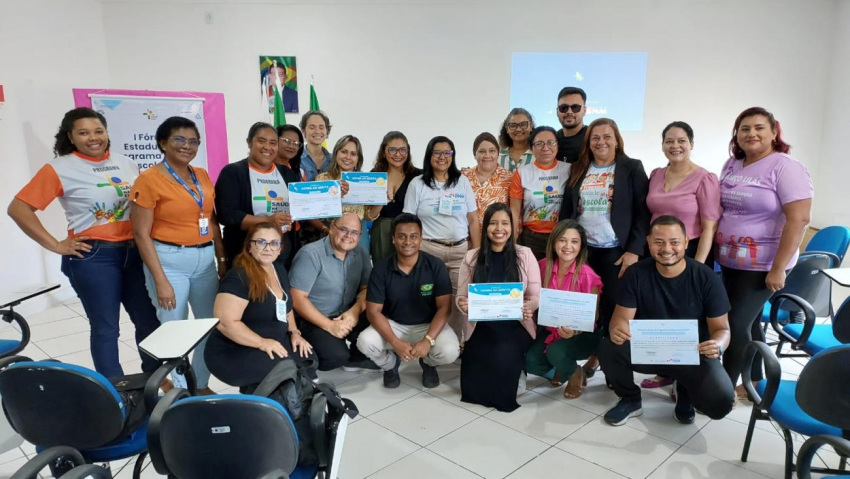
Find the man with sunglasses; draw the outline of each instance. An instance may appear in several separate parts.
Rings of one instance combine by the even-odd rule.
[[[366,290],[372,268],[368,252],[358,244],[362,233],[360,220],[355,213],[346,213],[331,223],[328,236],[301,248],[295,256],[290,274],[291,293],[297,322],[303,336],[312,346],[319,360],[319,371],[329,371],[341,366],[348,371],[379,371],[378,366],[364,356],[356,347],[358,336],[369,324],[365,316]]]
[[[559,92],[557,114],[562,127],[556,134],[558,142],[558,160],[569,163],[573,163],[578,160],[582,144],[587,128],[583,121],[586,111],[586,93],[579,87],[565,87]]]

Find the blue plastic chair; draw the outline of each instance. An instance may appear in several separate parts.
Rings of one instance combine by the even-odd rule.
[[[839,437],[823,435],[820,435],[809,438],[801,447],[798,455],[797,470],[798,479],[811,479],[811,464],[817,451],[821,446],[826,445],[830,446],[840,455],[845,458],[850,455],[850,441]],[[822,479],[845,477],[850,476],[850,471],[840,476],[822,476]]]
[[[847,385],[850,380],[850,346],[841,346],[824,351],[813,358],[804,368],[797,381],[781,379],[781,367],[778,359],[764,342],[753,341],[745,347],[742,374],[743,384],[753,402],[753,407],[741,458],[746,463],[756,421],[761,420],[772,420],[781,428],[785,442],[785,478],[791,479],[794,469],[793,457],[794,453],[793,432],[807,436],[824,435],[843,436],[850,427],[850,397],[847,393]],[[751,371],[756,354],[763,358],[766,378],[753,387]],[[820,470],[816,472],[836,473],[841,471],[829,470]]]
[[[835,254],[838,258],[838,262],[832,267],[840,267],[850,244],[850,228],[843,226],[830,226],[817,232],[810,240],[805,249],[806,252],[825,252]],[[832,281],[829,284],[823,287],[812,304],[816,313],[820,316],[834,316],[834,311],[832,303]]]
[[[341,417],[326,416],[326,403],[322,401],[323,396],[314,396],[311,412],[311,422],[314,443],[320,463],[310,466],[298,465],[300,443],[298,434],[287,410],[277,402],[265,397],[250,395],[224,395],[200,397],[187,397],[183,389],[173,389],[162,398],[152,414],[148,435],[151,461],[158,473],[185,479],[206,479],[212,477],[226,477],[230,479],[306,479],[316,477],[326,478],[330,470],[335,448],[340,448],[342,439],[335,436]]]
[[[30,328],[24,318],[10,307],[8,310],[0,310],[0,319],[7,323],[17,323],[21,331],[21,340],[4,339],[0,340],[0,358],[13,356],[24,350],[29,343],[30,339]]]
[[[85,461],[80,452],[73,448],[64,446],[57,446],[44,450],[31,459],[15,473],[11,477],[11,479],[39,479],[39,472],[56,461],[65,459],[79,465],[62,475],[62,479],[112,479],[111,473],[105,468],[100,466],[89,464],[85,464]]]
[[[770,323],[779,337],[775,354],[779,357],[811,357],[827,349],[850,343],[850,298],[845,299],[832,319],[832,324],[816,324],[817,318],[811,305],[802,298],[789,294],[781,294],[777,296],[777,301],[783,301],[792,303],[803,311],[804,317],[804,323],[781,325],[776,317],[771,317]],[[785,344],[789,344],[792,350],[805,352],[803,354],[783,353],[782,349]]]
[[[840,260],[835,254],[823,252],[802,253],[787,277],[785,287],[773,295],[764,305],[762,317],[765,333],[771,320],[772,310],[777,309],[776,316],[777,321],[784,324],[792,320],[792,315],[800,316],[801,310],[798,305],[784,301],[780,296],[789,293],[804,299],[810,304],[816,300],[818,293],[825,288],[829,288],[830,279],[823,274],[821,270],[834,267]]]

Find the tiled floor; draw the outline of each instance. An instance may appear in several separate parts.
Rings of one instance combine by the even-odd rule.
[[[393,391],[383,388],[380,374],[363,374],[334,371],[320,376],[335,383],[342,394],[356,402],[361,414],[348,428],[340,479],[381,478],[509,478],[518,479],[565,476],[595,478],[743,478],[782,477],[783,441],[770,424],[759,424],[747,464],[739,460],[750,409],[745,402],[722,421],[713,421],[698,415],[695,424],[683,426],[673,421],[669,390],[644,392],[644,415],[619,428],[607,426],[599,416],[618,400],[606,387],[601,372],[591,379],[585,392],[579,400],[564,400],[561,388],[553,388],[541,378],[529,377],[529,392],[519,399],[521,408],[510,414],[460,402],[459,366],[440,367],[441,386],[427,391],[421,385],[419,365],[411,364],[402,367],[402,385]],[[88,339],[88,324],[79,302],[74,300],[27,318],[32,328],[32,342],[24,353],[34,359],[52,358],[92,368]],[[133,326],[124,314],[121,329],[120,359],[127,373],[140,372],[140,362],[133,339]],[[0,456],[0,477],[8,477],[35,454],[33,446],[26,444]],[[131,477],[132,460],[112,464],[113,474],[122,479]],[[783,369],[791,376],[799,374],[803,364],[783,359]],[[213,378],[211,388],[222,393],[238,392]],[[18,333],[7,326],[0,334],[0,338],[15,337]],[[160,477],[151,467],[147,467],[142,477]],[[827,452],[823,459],[834,461]]]

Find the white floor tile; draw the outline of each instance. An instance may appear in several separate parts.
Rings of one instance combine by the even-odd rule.
[[[25,457],[21,457],[14,460],[1,464],[0,465],[0,478],[6,478],[10,477],[29,460]]]
[[[120,329],[119,340],[129,342],[135,343],[135,328],[132,322],[125,323],[119,323]]]
[[[712,421],[683,446],[689,449],[712,456],[769,477],[784,477],[784,442],[781,436],[763,431],[755,428],[747,463],[740,462],[742,450],[746,434],[747,426],[731,420],[725,419],[720,421]]]
[[[748,426],[752,411],[752,403],[748,401],[739,401],[738,406],[729,413],[725,418]],[[777,434],[776,429],[767,421],[756,421],[756,428],[772,433]]]
[[[88,320],[82,317],[74,317],[44,324],[36,325],[30,327],[32,341],[39,342],[45,340],[67,336],[71,334],[82,332],[88,332],[90,327]]]
[[[410,386],[422,390],[427,390],[422,384],[422,369],[417,361],[411,361],[402,365],[399,370],[401,381]],[[460,373],[460,366],[455,364],[437,366],[440,382],[443,383],[452,379],[459,377]]]
[[[25,316],[25,319],[30,326],[31,327],[38,325],[57,321],[65,319],[83,316],[65,305],[57,305],[41,312]]]
[[[510,479],[536,479],[552,477],[568,477],[602,479],[622,479],[622,476],[604,468],[556,448],[551,448],[522,467],[508,477]],[[566,474],[560,475],[558,471],[570,471]]]
[[[12,461],[26,456],[23,450],[19,447],[16,447],[0,455],[0,464],[8,463]]]
[[[421,449],[368,477],[372,479],[396,479],[400,478],[411,479],[429,479],[440,478],[463,479],[475,479],[481,477],[426,449]]]
[[[89,349],[90,344],[89,337],[89,332],[81,332],[63,337],[40,341],[37,342],[37,346],[52,357],[56,357]]]
[[[341,368],[339,368],[329,371],[318,371],[319,381],[332,383],[336,386],[359,377],[366,374],[361,372],[350,372],[346,371]]]
[[[390,389],[384,387],[381,376],[377,374],[365,374],[362,376],[339,385],[337,389],[343,397],[352,398],[361,414],[367,417],[379,411],[389,407],[411,397],[420,391],[402,383],[398,388]]]
[[[627,426],[679,444],[684,444],[711,420],[707,416],[696,414],[694,423],[687,425],[680,424],[672,417],[675,406],[668,398],[655,396],[648,394],[643,394],[642,401],[643,415],[629,420]]]
[[[65,363],[80,366],[93,370],[95,369],[90,350],[85,350],[53,358]]]
[[[370,416],[370,420],[421,446],[426,446],[479,417],[474,413],[431,395],[425,393],[421,393]]]
[[[510,413],[504,413],[495,410],[489,413],[485,417],[526,435],[544,442],[550,445],[554,445],[597,417],[596,415],[552,398],[531,391],[517,399],[521,407]]]
[[[65,305],[65,307],[71,310],[80,316],[85,317],[86,315],[85,309],[81,303],[75,303],[71,304]]]
[[[364,418],[351,425],[348,429],[342,457],[339,479],[362,479],[388,466],[419,449],[417,445],[378,425]]]
[[[707,479],[712,478],[735,479],[763,479],[763,476],[708,455],[699,453],[683,447],[672,456],[650,475],[647,479]]]
[[[677,444],[629,427],[614,427],[607,424],[600,418],[591,422],[556,445],[556,447],[630,478],[644,478],[667,459],[679,448]]]
[[[563,395],[564,386],[556,387],[552,387],[548,381],[535,388],[535,392],[540,393],[568,404],[585,410],[595,414],[601,414],[605,412],[618,402],[618,398],[614,392],[607,388],[604,381],[604,377],[601,372],[597,372],[596,376],[588,380],[588,385],[584,390],[581,396],[575,399],[566,399]]]
[[[456,378],[446,381],[436,388],[426,390],[427,393],[445,400],[453,404],[464,408],[476,414],[481,415],[486,414],[494,409],[476,404],[461,402],[460,377]]]
[[[473,472],[486,478],[503,478],[546,450],[547,444],[524,435],[486,418],[480,418],[430,445],[428,449]]]

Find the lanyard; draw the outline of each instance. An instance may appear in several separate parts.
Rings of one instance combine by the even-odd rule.
[[[198,191],[199,195],[194,192],[176,173],[167,161],[163,160],[164,166],[171,175],[193,198],[198,205],[201,211],[201,218],[204,214],[203,204],[204,202],[204,194],[195,174],[193,169],[189,166],[189,171],[193,182]]]

